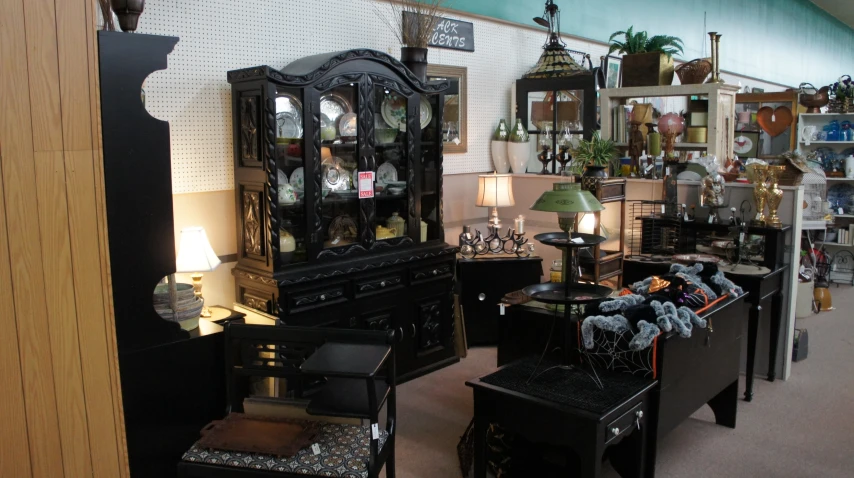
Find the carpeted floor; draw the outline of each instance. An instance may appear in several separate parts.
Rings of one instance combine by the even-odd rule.
[[[810,347],[808,360],[793,364],[792,377],[787,381],[768,382],[761,378],[756,381],[754,401],[750,403],[739,401],[737,429],[715,426],[711,410],[706,406],[665,437],[659,447],[657,477],[793,477],[825,478],[854,476],[854,313],[854,288],[831,288],[836,310],[798,321],[797,327],[809,329]],[[403,385],[399,388],[398,411],[399,430],[397,454],[397,476],[401,478],[461,478],[455,446],[472,416],[472,391],[464,385],[466,380],[483,375],[495,369],[495,348],[474,348],[460,363]],[[618,475],[607,465],[603,477],[611,478]]]

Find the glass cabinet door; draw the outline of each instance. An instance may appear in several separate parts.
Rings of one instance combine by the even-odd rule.
[[[304,188],[304,150],[305,144],[303,136],[303,102],[300,90],[277,87],[275,100],[276,114],[276,142],[275,155],[279,234],[279,258],[282,266],[306,261],[306,240],[307,236],[306,219],[306,203],[303,196]]]
[[[368,120],[373,121],[376,169],[375,197],[376,213],[375,232],[377,241],[389,240],[409,235],[410,219],[409,199],[412,185],[409,180],[411,167],[414,159],[409,157],[410,149],[410,139],[415,132],[406,133],[407,119],[410,103],[406,96],[383,86],[375,86],[374,95],[374,117]]]
[[[441,223],[440,194],[442,181],[439,158],[442,151],[443,130],[442,125],[442,95],[436,94],[432,95],[423,95],[424,103],[436,114],[431,114],[422,132],[421,183],[421,197],[418,242],[423,242],[441,239],[443,235]]]
[[[583,117],[584,111],[583,98],[584,90],[559,90],[555,91],[537,91],[529,92],[527,100],[528,110],[528,130],[531,135],[530,141],[535,152],[529,161],[527,171],[538,172],[544,170],[551,173],[556,173],[559,168],[555,159],[562,151],[566,152],[573,140],[582,139],[584,131]]]
[[[360,218],[360,206],[357,188],[358,165],[360,146],[358,140],[358,85],[345,84],[320,93],[320,125],[315,133],[320,138],[320,175],[318,179],[321,191],[320,206],[323,249],[345,247],[359,242]]]

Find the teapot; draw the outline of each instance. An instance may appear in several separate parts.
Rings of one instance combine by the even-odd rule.
[[[397,236],[395,228],[387,228],[378,224],[376,227],[376,239],[378,240],[389,239],[393,238]]]

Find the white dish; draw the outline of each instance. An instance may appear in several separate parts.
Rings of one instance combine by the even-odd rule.
[[[304,172],[303,167],[298,167],[292,172],[289,183],[293,186],[295,190],[300,191],[304,191]]]
[[[677,175],[677,180],[688,181],[701,181],[702,177],[697,172],[693,171],[683,171]]]
[[[328,93],[321,96],[320,105],[321,113],[325,115],[334,123],[343,115],[347,113],[351,113],[353,110],[349,102],[342,96],[334,92],[332,93]]]
[[[285,172],[280,169],[278,169],[277,176],[277,180],[279,185],[287,184],[289,181],[287,176]]]
[[[339,160],[341,159],[333,157],[333,161],[329,164],[323,166],[323,187],[330,190],[335,191],[349,190],[350,186],[349,175],[347,175],[345,170],[341,168],[335,160],[341,161]]]
[[[385,122],[393,128],[399,129],[401,123],[406,124],[406,99],[394,93],[390,93],[383,101],[381,105],[381,114]],[[426,98],[422,96],[420,103],[420,125],[421,129],[427,128],[432,118],[432,109]]]
[[[350,112],[352,113],[347,113],[341,116],[338,125],[339,130],[339,135],[343,137],[355,137],[357,134],[357,114]]]
[[[275,101],[276,107],[277,133],[277,137],[288,138],[301,138],[303,133],[302,126],[302,104],[296,96],[284,93],[277,96]]]
[[[398,181],[397,171],[393,164],[387,162],[380,165],[377,169],[376,177],[376,181],[381,184],[386,184],[390,181]]]

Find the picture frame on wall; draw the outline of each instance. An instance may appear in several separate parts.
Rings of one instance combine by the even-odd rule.
[[[748,132],[736,131],[734,135],[733,146],[733,152],[741,158],[756,158],[758,154],[759,148],[760,135],[759,132]]]
[[[605,79],[605,88],[619,88],[621,84],[621,79],[622,61],[621,57],[609,55],[601,57],[601,66]]]

